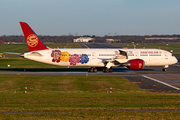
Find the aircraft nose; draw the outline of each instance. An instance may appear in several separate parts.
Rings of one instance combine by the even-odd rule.
[[[176,57],[174,56],[173,55],[172,62],[174,64],[176,64],[178,61]]]

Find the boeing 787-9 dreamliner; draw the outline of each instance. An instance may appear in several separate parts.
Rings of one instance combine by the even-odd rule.
[[[124,66],[131,70],[140,70],[144,68],[144,66],[161,66],[164,68],[161,70],[166,71],[166,70],[170,64],[171,65],[177,63],[177,61],[176,57],[172,55],[173,54],[169,52],[164,50],[158,49],[116,49],[118,48],[110,49],[100,49],[102,48],[96,49],[82,48],[78,49],[72,48],[66,48],[52,49],[47,47],[40,39],[37,35],[30,27],[27,23],[23,22],[20,22],[21,27],[25,37],[27,45],[29,49],[29,52],[23,53],[8,53],[11,54],[17,54],[24,57],[24,58],[32,60],[43,63],[59,66],[87,66],[91,68],[87,70],[89,71],[87,72],[97,72],[97,68],[102,68],[104,73],[105,72],[113,72],[112,67],[115,67]]]

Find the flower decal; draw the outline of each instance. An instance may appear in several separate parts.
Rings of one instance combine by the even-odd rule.
[[[72,66],[77,65],[75,64],[80,62],[80,57],[76,54],[72,55],[71,56],[69,59],[70,65],[74,65]]]
[[[69,54],[66,50],[65,52],[62,52],[61,57],[60,55],[61,61],[68,62],[69,60],[70,55],[71,57],[70,52]]]
[[[119,52],[118,51],[114,51],[117,56]]]
[[[56,63],[60,62],[61,51],[59,50],[53,50],[51,54],[51,57],[53,57],[52,62],[58,62]]]
[[[88,55],[86,54],[82,54],[80,62],[82,64],[87,63],[89,60]]]

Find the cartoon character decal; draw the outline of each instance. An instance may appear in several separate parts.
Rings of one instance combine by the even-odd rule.
[[[69,59],[70,65],[71,65],[75,66],[77,62],[78,64],[80,61],[80,57],[76,54],[73,55],[71,55],[71,57]]]
[[[69,54],[66,50],[64,53],[63,51],[60,57],[62,61],[67,62],[69,61],[69,57],[71,56],[70,53]]]
[[[86,54],[82,54],[80,62],[82,64],[87,63],[89,60],[88,55]]]
[[[53,57],[52,62],[56,62],[59,63],[60,61],[61,51],[59,50],[53,50],[51,54],[51,57]]]

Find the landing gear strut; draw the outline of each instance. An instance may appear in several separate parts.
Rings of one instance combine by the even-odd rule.
[[[92,74],[92,72],[96,73],[97,71],[97,69],[92,67],[89,69],[88,68],[88,72],[91,72]]]
[[[166,73],[168,66],[169,65],[165,65],[165,67],[164,65],[162,71],[165,71]]]
[[[161,70],[166,72],[167,70],[167,68],[164,68]]]

